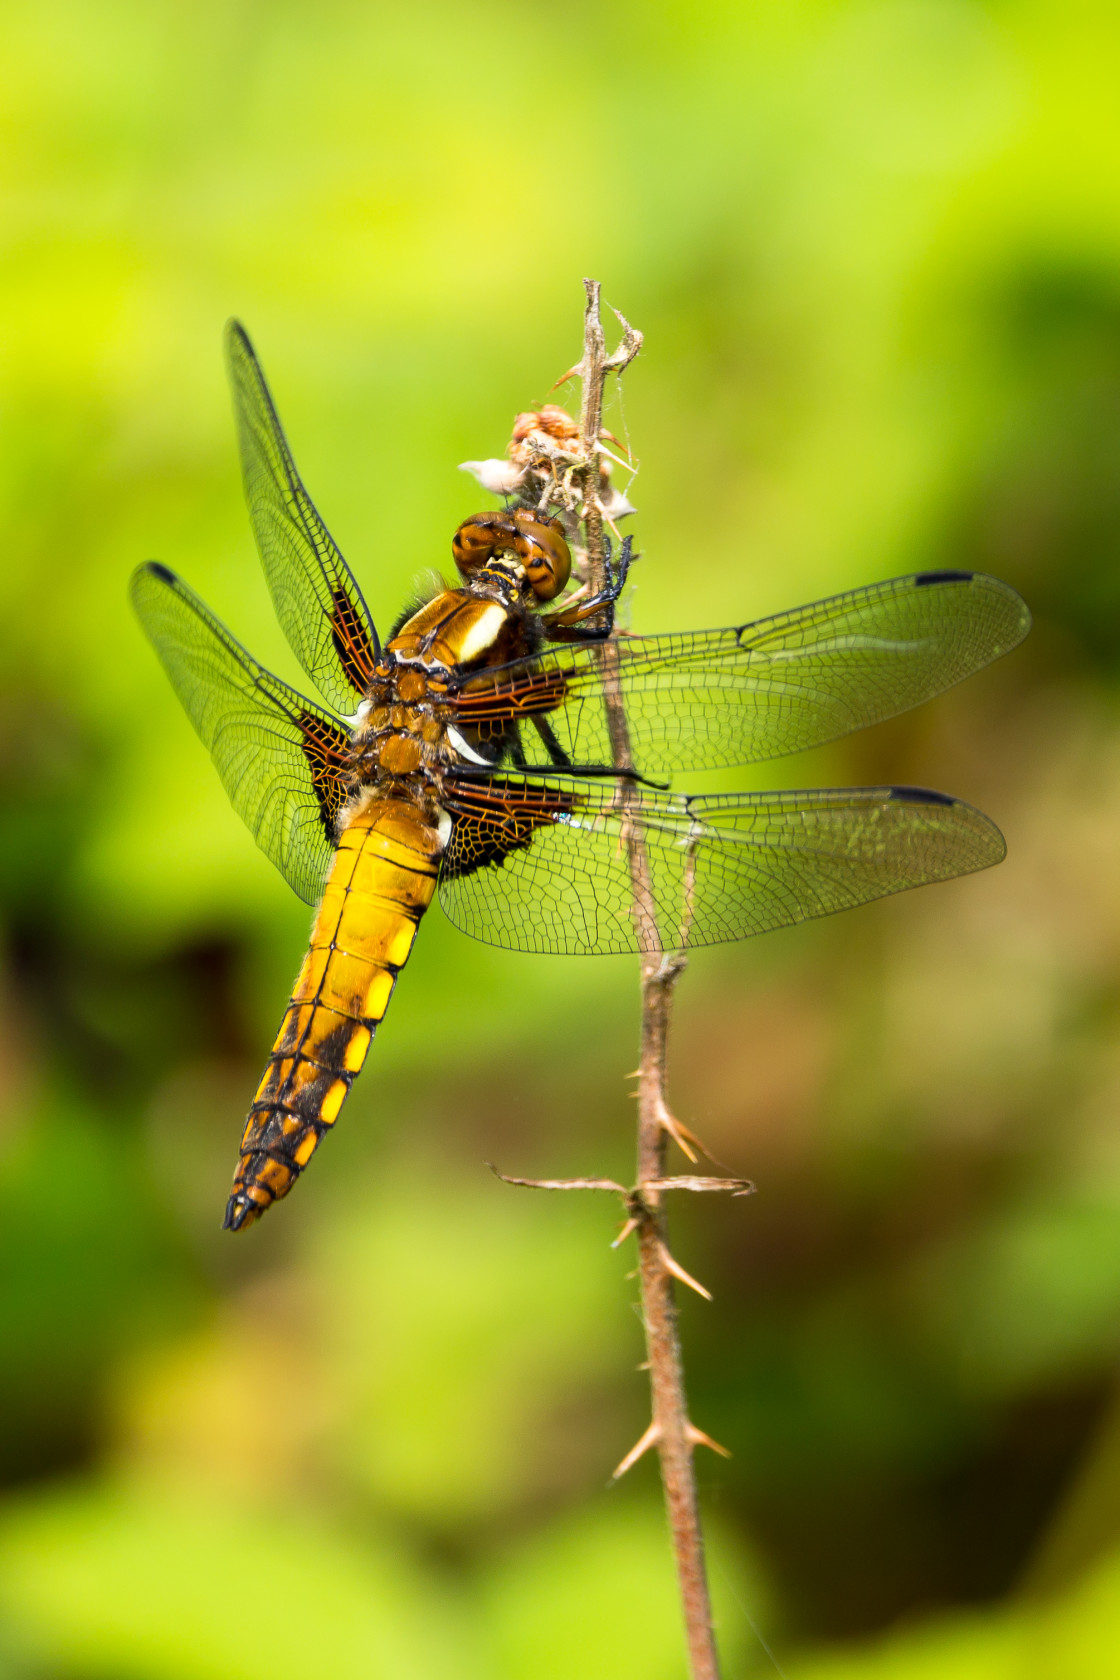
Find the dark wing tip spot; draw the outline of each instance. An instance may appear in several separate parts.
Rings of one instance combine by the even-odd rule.
[[[896,786],[891,789],[890,794],[891,799],[906,803],[921,803],[951,807],[959,803],[956,799],[938,791],[920,787]]]
[[[172,585],[177,581],[176,576],[168,567],[158,561],[150,561],[145,564],[145,569],[165,583]]]
[[[935,584],[950,582],[970,582],[976,574],[970,571],[949,569],[927,571],[917,574],[913,580],[918,587]]]

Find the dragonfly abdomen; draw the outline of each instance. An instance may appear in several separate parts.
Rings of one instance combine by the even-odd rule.
[[[434,895],[442,842],[419,808],[404,800],[373,796],[351,817],[341,835],[313,927],[311,942],[247,1122],[224,1225],[236,1231],[254,1222],[276,1200],[286,1195],[333,1124],[367,1053],[375,1028],[384,1016],[399,971],[407,960],[419,921]]]

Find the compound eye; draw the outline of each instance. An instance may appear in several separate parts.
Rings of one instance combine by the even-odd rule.
[[[560,594],[568,582],[571,571],[571,554],[558,521],[539,519],[530,521],[519,519],[518,523],[523,535],[524,546],[518,545],[525,573],[536,598],[543,602],[551,600]]]
[[[468,576],[482,568],[499,547],[512,547],[518,532],[507,514],[496,512],[483,512],[463,521],[456,531],[452,540],[452,550],[455,563],[461,574]]]

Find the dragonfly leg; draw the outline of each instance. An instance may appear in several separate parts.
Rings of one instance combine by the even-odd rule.
[[[523,771],[527,769],[527,763],[523,746],[521,741],[519,725],[515,723],[511,726],[508,746],[510,761],[515,768]]]
[[[632,537],[627,536],[620,546],[617,563],[613,560],[612,546],[607,538],[605,561],[606,581],[604,587],[595,594],[555,613],[542,616],[541,621],[549,640],[565,642],[600,640],[610,635],[614,624],[614,607],[626,583],[630,567],[634,561]],[[585,621],[597,613],[602,615],[599,624],[588,626]]]
[[[558,768],[572,768],[572,760],[560,743],[547,719],[539,715],[531,715],[531,721],[547,751],[552,764]]]

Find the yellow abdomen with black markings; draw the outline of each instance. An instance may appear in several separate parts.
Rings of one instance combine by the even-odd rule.
[[[310,945],[247,1122],[225,1220],[225,1228],[240,1229],[256,1220],[274,1201],[286,1195],[336,1118],[366,1055],[375,1030],[386,1011],[398,972],[408,957],[419,921],[434,895],[442,846],[439,834],[410,801],[370,793],[343,827],[315,922]]]

